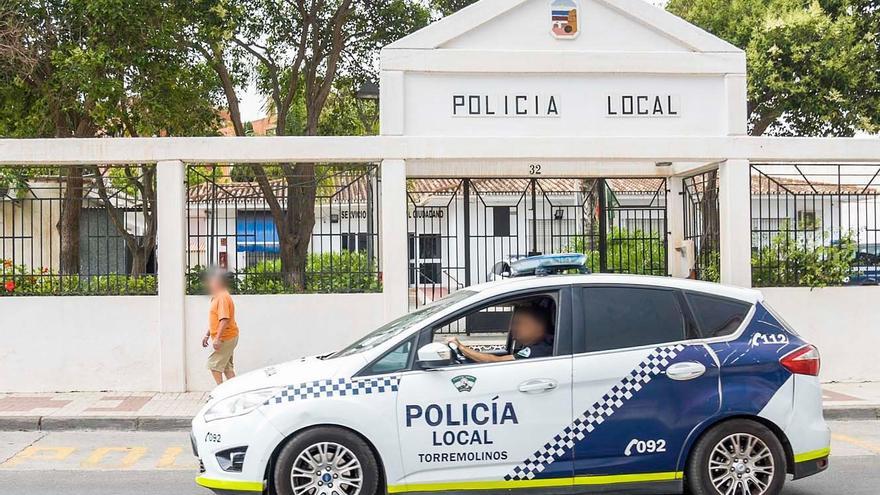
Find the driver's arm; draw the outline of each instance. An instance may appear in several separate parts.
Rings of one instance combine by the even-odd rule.
[[[472,361],[479,363],[485,363],[509,361],[513,361],[515,358],[511,355],[497,355],[480,352],[473,349],[468,346],[461,344],[457,337],[452,337],[447,340],[448,343],[455,343],[458,347],[459,352]]]

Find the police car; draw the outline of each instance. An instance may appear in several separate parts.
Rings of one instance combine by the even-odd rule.
[[[336,353],[305,358],[242,375],[216,388],[192,424],[193,447],[203,466],[196,482],[219,493],[264,492],[286,495],[360,495],[447,492],[660,493],[688,491],[696,495],[779,494],[788,475],[797,480],[828,468],[830,434],[822,415],[818,352],[768,307],[758,291],[670,278],[588,274],[546,275],[582,262],[583,258],[521,259],[516,275],[533,273],[462,290],[387,324]]]

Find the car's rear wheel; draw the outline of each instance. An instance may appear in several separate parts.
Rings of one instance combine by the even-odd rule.
[[[779,440],[771,430],[757,422],[746,420],[733,420],[719,425],[708,432],[699,440],[692,453],[686,472],[686,481],[691,494],[696,495],[778,495],[781,491],[785,480],[786,466],[786,458],[784,450]]]
[[[376,495],[379,476],[377,462],[369,446],[358,436],[344,429],[329,427],[318,427],[296,435],[282,449],[275,464],[274,483],[278,495]]]

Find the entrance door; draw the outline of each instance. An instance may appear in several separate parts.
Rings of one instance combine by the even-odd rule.
[[[715,414],[720,406],[718,365],[702,343],[690,344],[689,339],[696,337],[696,330],[684,306],[683,296],[676,290],[644,286],[620,285],[588,286],[578,289],[581,303],[575,307],[583,313],[573,332],[575,355],[573,362],[573,396],[576,420],[582,424],[583,438],[575,447],[574,469],[576,478],[586,483],[603,480],[614,482],[660,482],[681,479],[681,473],[676,472],[683,445],[695,427]]]
[[[555,335],[553,356],[528,358],[481,364],[461,364],[435,370],[413,370],[402,375],[398,395],[398,408],[402,459],[408,491],[492,489],[532,486],[565,486],[571,483],[571,454],[560,450],[560,458],[556,458],[543,446],[571,422],[571,360],[566,337],[570,323],[570,289],[541,293],[539,298],[553,301]],[[520,295],[461,312],[420,336],[420,346],[430,341],[443,342],[451,335],[456,335],[463,344],[491,353],[508,354],[507,328],[513,305],[522,303],[524,295]]]

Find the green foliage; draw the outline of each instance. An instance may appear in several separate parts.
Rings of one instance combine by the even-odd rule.
[[[5,197],[13,195],[16,199],[20,199],[24,198],[28,191],[28,178],[30,174],[30,169],[24,167],[0,166],[0,201]]]
[[[783,228],[783,232],[776,234],[766,246],[753,250],[752,257],[752,273],[753,285],[757,287],[796,286],[812,288],[843,285],[852,271],[851,266],[856,256],[857,244],[851,233],[842,236],[840,240],[829,245],[818,243],[812,240],[812,236],[800,236]]]
[[[430,0],[431,7],[435,10],[442,16],[447,16],[477,1],[478,0]]]
[[[374,262],[370,264],[366,252],[343,252],[335,253],[317,253],[309,255],[306,268],[306,293],[351,293],[380,292],[382,288],[378,278],[378,270]],[[276,294],[297,293],[301,291],[284,283],[281,270],[281,260],[267,260],[248,267],[234,279],[229,291],[241,294]],[[205,267],[197,266],[190,269],[186,276],[188,294],[202,294],[206,292],[203,282]]]
[[[197,135],[214,134],[217,124],[214,108],[213,75],[207,66],[190,56],[182,38],[183,17],[164,0],[48,0],[44,2],[9,0],[0,12],[0,135],[14,137],[76,137],[145,135]]]
[[[24,265],[15,265],[9,260],[3,260],[0,270],[0,296],[81,295],[157,295],[157,278],[153,275],[132,276],[121,274],[115,274],[95,276],[63,275],[58,274],[46,268],[30,268]]]
[[[370,262],[366,253],[344,251],[339,253],[330,253],[314,254],[309,256],[306,269],[307,277],[307,291],[312,292],[328,293],[345,292],[378,292],[382,290],[378,278],[378,270],[375,264]]]
[[[666,250],[662,236],[655,232],[647,232],[640,230],[632,230],[613,228],[607,233],[607,269],[613,273],[666,275],[667,271],[666,264]],[[587,263],[590,270],[595,273],[600,272],[600,254],[598,248],[598,240],[593,242],[593,249],[585,242],[590,239],[578,236],[571,239],[565,251],[584,253],[587,257]]]
[[[748,89],[748,104],[752,134],[815,136],[852,136],[856,131],[880,132],[880,11],[875,0],[670,0],[667,9],[746,51],[749,72]]]
[[[704,255],[701,262],[705,265],[701,267],[701,272],[699,275],[699,279],[701,280],[718,283],[721,281],[720,264],[720,251],[714,250]]]

